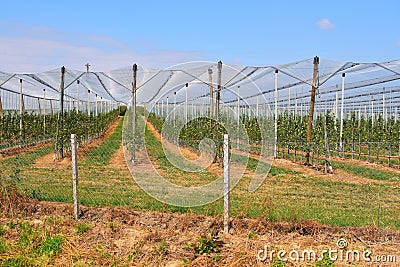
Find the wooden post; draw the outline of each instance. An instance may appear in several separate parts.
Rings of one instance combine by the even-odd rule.
[[[78,189],[78,168],[77,149],[76,135],[71,133],[71,138],[72,156],[72,175],[73,195],[74,216],[75,221],[76,220],[77,220],[79,216],[79,210]]]
[[[306,165],[309,165],[310,150],[312,134],[312,128],[314,112],[315,99],[315,95],[316,89],[318,85],[317,83],[318,73],[318,69],[319,59],[316,55],[316,57],[314,57],[314,65],[313,78],[311,96],[309,114],[309,116],[307,128],[307,145],[308,145],[306,153]]]
[[[218,83],[216,101],[216,108],[215,117],[218,122],[220,107],[220,95],[221,87],[222,69],[222,61],[219,61],[217,65],[218,70],[217,83]]]
[[[61,73],[60,92],[60,110],[57,128],[56,141],[56,153],[55,158],[58,159],[63,158],[63,141],[64,135],[63,137],[64,129],[64,81],[65,73],[65,69],[64,65],[61,69]],[[61,139],[60,137],[61,134]]]
[[[135,163],[135,147],[136,127],[136,89],[137,69],[137,64],[134,64],[133,67],[132,94],[131,105],[132,103],[132,123],[133,129],[132,151],[132,160],[131,158],[132,163]]]
[[[213,72],[211,68],[208,69],[209,78],[209,82],[210,96],[210,118],[213,119],[214,117],[214,102],[213,89],[212,78],[212,74]]]
[[[229,233],[229,226],[230,204],[230,176],[229,155],[229,136],[226,134],[224,134],[223,147],[223,151],[224,151],[223,155],[224,169],[224,231],[225,233]]]

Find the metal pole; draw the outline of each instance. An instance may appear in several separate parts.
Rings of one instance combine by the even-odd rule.
[[[185,124],[189,123],[188,122],[188,83],[186,83],[185,88]]]
[[[174,114],[173,112],[174,120],[174,127],[176,124],[176,92],[174,92],[174,110],[173,108]]]
[[[97,100],[98,95],[96,93],[95,95],[95,114],[97,118],[98,114],[98,98]]]
[[[372,122],[372,126],[374,126],[374,102],[372,99],[371,104],[371,110]]]
[[[132,91],[132,109],[133,115],[132,113],[133,131],[133,138],[132,143],[133,141],[132,154],[132,163],[135,163],[136,158],[135,157],[135,147],[136,129],[136,88],[137,70],[137,64],[134,64],[133,67],[133,72]]]
[[[385,122],[386,115],[385,100],[385,89],[383,86],[382,101],[382,111],[383,121]]]
[[[239,128],[240,122],[240,86],[238,86],[237,97],[237,128],[238,132],[237,139],[237,149],[239,149],[240,139],[240,126]]]
[[[166,118],[168,116],[169,112],[169,98],[167,95],[166,102]]]
[[[0,95],[0,120],[3,116],[3,112],[2,103],[1,93]],[[4,98],[4,93],[3,96]]]
[[[277,136],[277,132],[278,124],[277,126],[278,118],[278,71],[276,68],[275,73],[275,84],[274,107],[274,158],[278,157],[277,156]]]
[[[24,106],[24,102],[22,90],[22,79],[20,79],[20,136],[22,139],[23,129],[23,118]]]
[[[229,138],[227,134],[224,134],[223,150],[224,152],[223,156],[224,168],[224,231],[225,233],[229,233],[229,225],[230,203],[230,176],[229,155]]]
[[[208,68],[209,80],[210,97],[210,118],[213,119],[214,117],[214,104],[213,89],[212,78],[212,74],[213,72],[211,68],[209,70]]]
[[[90,115],[90,90],[88,90],[87,93],[87,99],[88,97],[87,104],[87,112],[89,117]]]
[[[258,117],[259,113],[259,98],[257,95],[256,102],[256,117]]]
[[[219,61],[217,65],[218,69],[218,75],[217,79],[218,85],[217,89],[216,106],[216,112],[215,116],[217,121],[218,121],[220,105],[220,96],[221,86],[222,68],[222,61]]]
[[[43,123],[43,131],[45,136],[46,132],[46,89],[43,89],[44,105],[43,104],[44,108],[44,112]]]
[[[77,80],[77,109],[79,113],[80,105],[80,82],[81,81]]]
[[[345,80],[345,73],[342,73],[342,84],[341,101],[341,109],[340,126],[340,137],[339,135],[340,141],[340,150],[343,154],[343,142],[342,138],[343,134],[343,128],[344,110],[344,98]]]
[[[72,156],[72,175],[73,195],[74,216],[75,221],[76,220],[77,220],[79,216],[79,210],[78,189],[78,168],[77,149],[76,135],[71,133],[71,138]]]

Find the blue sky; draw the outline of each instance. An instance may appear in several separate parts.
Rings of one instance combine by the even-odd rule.
[[[98,1],[15,1],[2,2],[2,15],[0,19],[0,71],[33,72],[56,68],[62,65],[77,69],[83,69],[87,61],[91,64],[93,70],[108,70],[126,66],[136,63],[142,66],[160,68],[183,62],[195,60],[217,61],[221,59],[224,63],[250,65],[270,65],[287,63],[315,56],[342,61],[369,62],[384,61],[400,58],[400,1],[239,1]]]

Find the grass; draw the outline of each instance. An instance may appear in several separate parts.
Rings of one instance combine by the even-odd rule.
[[[103,142],[98,146],[90,150],[85,157],[85,158],[81,163],[81,165],[95,165],[100,166],[109,164],[111,156],[117,151],[121,144],[122,136],[123,119],[121,119],[116,127],[114,131],[109,137],[108,139]]]
[[[273,221],[296,221],[306,219],[313,219],[326,224],[342,226],[359,226],[378,225],[385,228],[400,229],[400,221],[392,214],[397,214],[400,207],[400,185],[395,178],[383,177],[396,182],[390,185],[380,184],[356,184],[312,177],[293,171],[273,166],[264,182],[255,192],[249,193],[248,188],[251,178],[244,176],[231,191],[231,213],[233,217],[263,218]],[[106,155],[100,159],[94,159],[94,165],[87,157],[79,166],[79,188],[80,204],[94,206],[122,206],[142,210],[168,211],[185,213],[190,212],[188,208],[177,207],[163,204],[145,193],[136,183],[126,168],[114,168],[106,165],[118,147],[105,149],[106,140],[94,154],[102,153]],[[13,158],[8,158],[0,161],[3,176],[7,178],[14,175],[19,177],[18,185],[20,189],[34,191],[38,199],[72,203],[71,174],[70,169],[37,168],[32,165],[37,158],[51,152],[52,146],[38,149]],[[160,143],[150,132],[146,131],[146,145],[149,153],[159,167],[160,171],[172,182],[186,186],[198,185],[210,182],[217,177],[207,172],[189,173],[179,170],[170,164],[163,151]],[[221,199],[204,206],[191,208],[190,213],[220,216],[223,210],[223,203]],[[119,124],[110,137],[115,141],[120,134],[121,128]],[[249,158],[248,170],[254,170],[258,160]],[[365,175],[367,170],[358,168],[359,175]],[[382,173],[375,173],[376,177],[382,179]],[[138,174],[145,177],[146,173]],[[21,170],[16,173],[15,168]],[[7,243],[3,245],[7,250]]]
[[[92,227],[88,224],[86,223],[83,223],[79,224],[75,226],[75,230],[78,235],[82,235],[90,229]]]
[[[400,179],[399,175],[393,173],[377,170],[362,166],[353,165],[346,163],[334,161],[332,163],[333,168],[338,168],[343,170],[349,173],[359,176],[371,179],[378,180],[400,181]]]
[[[36,226],[32,225],[27,222],[19,222],[15,224],[13,221],[11,221],[5,225],[1,225],[2,229],[6,227],[9,230],[3,234],[4,238],[0,238],[0,266],[44,266],[53,265],[54,258],[63,251],[63,244],[65,240],[61,235],[55,234],[49,234],[47,226]]]

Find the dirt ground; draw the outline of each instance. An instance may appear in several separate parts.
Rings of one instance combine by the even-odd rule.
[[[24,153],[43,147],[48,146],[50,145],[49,141],[40,141],[42,142],[37,142],[27,145],[23,145],[21,146],[19,145],[7,148],[0,150],[0,160],[1,160],[8,157]]]
[[[116,266],[268,266],[272,263],[269,257],[263,262],[256,255],[264,255],[261,250],[266,247],[270,250],[285,250],[288,254],[292,249],[302,251],[307,249],[316,251],[318,256],[323,249],[338,249],[337,241],[343,237],[348,243],[346,250],[371,250],[373,255],[397,255],[400,265],[400,233],[371,227],[364,228],[352,227],[336,227],[321,225],[312,221],[301,221],[293,223],[282,222],[274,223],[262,220],[244,219],[231,219],[229,233],[223,233],[222,218],[190,214],[166,213],[133,210],[121,208],[99,208],[81,207],[81,217],[76,221],[71,218],[73,205],[47,202],[25,203],[26,209],[21,205],[14,210],[13,217],[0,216],[0,224],[4,225],[11,220],[15,222],[26,222],[38,229],[44,229],[49,234],[60,234],[65,240],[61,253],[54,258],[53,266],[110,266],[117,262]],[[202,244],[206,244],[204,240],[213,237],[216,245],[218,252],[200,254],[196,249]],[[351,263],[361,266],[377,266],[377,263],[336,260],[336,266],[347,266]],[[287,266],[305,266],[309,264],[315,265],[315,261],[288,260]],[[89,225],[88,230],[81,235],[76,232],[77,227],[82,224]],[[9,231],[7,238],[18,240],[18,234]],[[272,261],[277,261],[275,253]],[[379,265],[383,266],[397,266],[395,265]],[[0,261],[4,255],[0,254]]]

